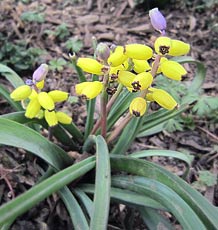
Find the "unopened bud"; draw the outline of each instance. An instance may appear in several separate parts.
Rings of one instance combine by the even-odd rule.
[[[110,49],[106,43],[102,43],[102,42],[98,44],[96,50],[96,58],[101,61],[107,61],[107,60],[110,55]]]
[[[41,64],[34,72],[32,78],[34,82],[39,82],[45,79],[46,76],[48,72],[48,65],[46,64]]]
[[[167,26],[166,24],[166,20],[164,16],[162,14],[158,9],[159,8],[155,8],[151,10],[150,9],[149,14],[150,20],[153,27],[153,28],[157,30],[163,35],[165,34],[166,26]]]

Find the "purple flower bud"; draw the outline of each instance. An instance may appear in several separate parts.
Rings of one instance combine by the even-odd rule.
[[[106,43],[101,42],[101,43],[98,44],[96,50],[96,58],[101,61],[107,61],[107,60],[110,55],[110,49]]]
[[[167,26],[166,24],[166,20],[164,16],[162,14],[158,9],[159,8],[155,8],[151,10],[150,9],[149,14],[150,20],[152,25],[154,29],[158,30],[163,35],[165,34],[166,26]]]
[[[45,79],[46,76],[48,72],[48,65],[46,64],[41,64],[34,72],[32,78],[34,82],[39,82]]]
[[[25,82],[26,85],[30,86],[34,85],[33,81],[31,79],[27,79]]]

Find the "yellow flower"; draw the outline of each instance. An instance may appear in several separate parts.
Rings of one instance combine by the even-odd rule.
[[[166,61],[169,60],[165,57],[161,57],[159,65],[157,70],[157,74],[161,73],[162,72],[161,69],[161,64]],[[153,67],[153,63],[154,63],[153,61],[152,65]]]
[[[41,81],[36,83],[36,87],[41,90],[44,86],[44,80]]]
[[[48,93],[48,94],[52,99],[54,103],[59,102],[61,102],[67,100],[67,99],[69,95],[68,93],[63,91],[58,90],[54,90],[49,92]]]
[[[136,73],[140,73],[150,71],[151,69],[150,65],[149,64],[146,60],[142,60],[132,59],[133,65],[133,69]]]
[[[152,93],[152,99],[156,102],[162,107],[168,110],[170,110],[174,109],[177,105],[177,103],[171,95],[164,90],[155,88],[149,88],[149,91],[153,92]]]
[[[109,72],[109,76],[117,75],[115,76],[117,76],[119,71],[123,70],[127,70],[129,66],[129,64],[127,60],[125,62],[118,66],[114,67],[110,67]]]
[[[45,115],[45,119],[48,124],[50,127],[53,126],[57,125],[58,123],[58,121],[55,111],[51,111],[45,110],[44,115]]]
[[[96,96],[100,94],[103,88],[103,83],[98,81],[93,81],[95,82],[84,82],[77,84],[76,84],[75,88],[76,94],[83,96],[87,99],[92,99],[96,97]]]
[[[59,112],[61,111],[57,112],[56,111],[56,115],[58,122],[59,122],[63,124],[71,124],[72,122],[72,118],[63,112]]]
[[[168,54],[172,56],[176,56],[187,55],[185,54],[189,53],[190,49],[190,45],[189,44],[178,40],[173,40],[172,38],[171,42],[171,46]]]
[[[40,92],[38,95],[38,100],[40,104],[44,109],[52,111],[50,110],[54,110],[55,107],[54,102],[52,99],[52,97],[47,94],[49,93],[44,92]]]
[[[78,58],[77,62],[77,66],[78,66],[84,71],[89,73],[98,75],[102,75],[103,73],[102,68],[103,70],[104,65],[103,65],[96,60],[95,59],[87,58]]]
[[[147,72],[143,72],[137,75],[136,76],[131,84],[134,90],[136,91],[140,91],[146,89],[151,86],[153,79],[153,75],[152,77],[151,73]]]
[[[141,60],[147,60],[151,58],[153,54],[153,52],[151,48],[145,45],[141,44],[129,44],[124,47],[124,54],[125,54],[130,58]]]
[[[132,88],[132,83],[134,80],[136,76],[136,75],[128,71],[119,71],[118,75],[118,79],[119,83],[120,83],[125,86],[131,88]]]
[[[26,109],[25,115],[26,117],[31,119],[37,116],[40,110],[41,106],[39,102],[37,97],[32,99],[31,99]]]
[[[120,65],[126,61],[128,57],[124,54],[124,48],[121,46],[117,46],[114,51],[114,52],[111,53],[107,61],[107,62],[111,67],[115,67]]]
[[[147,103],[146,105],[146,100],[144,98],[140,97],[135,97],[137,98],[134,98],[130,104],[129,111],[131,112],[129,113],[137,117],[142,116],[143,116],[146,111]]]
[[[183,76],[187,74],[187,72],[183,66],[178,63],[174,61],[164,61],[161,65],[160,67],[163,74],[167,77],[171,79],[180,81],[182,77]]]
[[[155,52],[160,55],[164,55],[168,54],[172,44],[170,43],[172,43],[170,38],[162,36],[160,37],[159,37],[156,39],[154,44]]]
[[[31,87],[27,85],[23,85],[19,87],[14,90],[10,95],[11,98],[15,101],[20,101],[28,98],[30,95],[32,91]]]
[[[31,100],[38,97],[38,92],[37,94],[36,90],[32,89],[32,91],[29,97],[27,97]]]

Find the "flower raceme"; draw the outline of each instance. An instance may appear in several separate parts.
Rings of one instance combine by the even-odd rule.
[[[58,90],[53,90],[49,92],[39,92],[44,86],[44,80],[48,72],[48,67],[46,64],[42,64],[33,74],[32,79],[28,79],[26,82],[26,85],[23,85],[15,89],[10,95],[11,98],[16,101],[21,101],[26,100],[27,104],[25,114],[26,117],[30,119],[37,118],[41,118],[45,117],[45,119],[49,126],[53,126],[58,124],[58,122],[65,124],[70,124],[73,119],[66,114],[62,112],[55,112],[55,103],[66,101],[68,99],[69,93]]]

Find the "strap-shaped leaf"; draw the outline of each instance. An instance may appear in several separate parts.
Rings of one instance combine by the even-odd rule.
[[[131,154],[128,155],[131,157],[136,158],[140,158],[154,156],[158,156],[171,157],[179,159],[183,161],[187,164],[188,168],[188,170],[191,166],[192,160],[193,160],[193,156],[185,154],[181,152],[169,150],[158,150],[154,149],[156,150],[144,150],[137,152],[135,152]]]
[[[155,210],[151,209],[152,208],[138,207],[138,211],[139,211],[142,218],[146,224],[149,230],[157,229],[161,229],[172,230],[176,228],[162,215]]]
[[[26,192],[13,200],[0,207],[0,227],[5,224],[16,218],[24,213],[32,207],[53,193],[57,191],[67,184],[83,175],[92,169],[95,165],[95,157],[90,157],[59,172],[40,183],[36,185]],[[66,195],[66,189],[61,192]],[[68,198],[65,195],[64,199]],[[83,228],[86,229],[88,228]]]
[[[99,136],[93,138],[96,144],[96,168],[95,189],[93,211],[92,218],[91,216],[90,230],[102,229],[107,229],[107,225],[110,205],[110,194],[111,180],[110,163],[109,154],[108,150],[107,145],[103,137],[99,135]]]
[[[187,204],[197,213],[201,220],[205,225],[209,229],[216,229],[218,225],[218,220],[217,218],[218,214],[218,210],[212,205],[198,192],[189,185],[183,180],[177,176],[169,172],[163,168],[154,163],[143,160],[135,159],[129,157],[115,156],[111,156],[111,165],[112,169],[125,171],[132,174],[142,176],[156,180],[166,185],[173,190],[179,195],[180,195],[182,199],[186,201]]]
[[[141,206],[149,207],[153,209],[155,209],[167,211],[166,207],[165,207],[155,200],[147,196],[142,195],[132,191],[125,189],[125,190],[117,188],[111,187],[111,199],[116,202],[123,203],[128,205]],[[81,190],[87,193],[94,194],[94,185],[90,184],[81,184],[79,187]]]
[[[131,177],[123,176],[119,176],[117,177],[113,177],[112,182],[113,185],[120,188],[129,189],[134,191],[145,195],[155,199],[167,208],[176,218],[180,223],[182,225],[183,229],[190,230],[196,229],[201,230],[207,230],[197,215],[181,197],[171,189],[167,186],[155,180],[141,177],[129,176]]]
[[[89,228],[87,220],[80,205],[77,201],[74,196],[68,188],[66,185],[64,188],[63,188],[58,192],[66,207],[71,217],[73,225],[75,230],[88,230]]]
[[[125,153],[132,143],[137,135],[141,126],[143,123],[144,116],[139,118],[133,117],[129,123],[124,129],[116,144],[112,150],[111,149],[111,154],[119,154],[121,155]]]
[[[1,85],[0,86],[0,95],[5,98],[10,105],[16,110],[18,111],[22,111],[23,109],[21,105],[19,104],[21,103],[16,102],[10,98],[10,94],[9,93],[6,89],[6,88]]]
[[[78,198],[79,198],[80,202],[81,203],[82,203],[86,210],[90,218],[91,218],[93,211],[93,202],[85,192],[79,188],[75,188],[73,191]],[[94,188],[94,184],[93,187]],[[94,191],[94,189],[92,190]]]
[[[51,166],[58,170],[63,168],[70,164],[72,161],[65,151],[64,151],[59,147],[51,142],[49,142],[46,138],[42,136],[37,132],[25,126],[13,121],[4,118],[0,118],[0,144],[2,144],[22,148],[36,155],[47,162]]]
[[[0,75],[2,75],[12,84],[14,88],[16,88],[24,84],[23,80],[21,79],[19,75],[10,68],[5,65],[1,64],[0,65]]]

